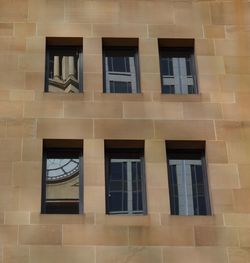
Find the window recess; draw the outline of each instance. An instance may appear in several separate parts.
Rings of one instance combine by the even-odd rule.
[[[64,93],[77,93],[82,92],[82,77],[82,38],[62,38],[46,38],[46,65],[45,88],[45,92]]]
[[[171,141],[173,142],[166,142],[167,148],[168,176],[171,208],[171,215],[211,215],[208,185],[205,160],[205,143],[203,142]]]
[[[194,94],[198,93],[195,61],[194,54],[194,40],[190,39],[159,39],[159,44],[160,66],[161,76],[162,94]]]
[[[78,214],[83,212],[83,175],[82,170],[82,141],[74,140],[45,140],[43,147],[43,165],[42,188],[42,213],[51,214]]]
[[[139,141],[106,141],[105,144],[106,168],[106,212],[109,214],[146,214],[146,202],[145,181],[144,158],[143,142]],[[136,148],[139,144],[143,148]]]
[[[103,62],[104,84],[104,93],[140,93],[139,82],[139,73],[138,50],[138,39],[109,39],[105,38],[103,41]]]

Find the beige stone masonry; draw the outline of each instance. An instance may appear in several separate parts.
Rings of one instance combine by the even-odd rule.
[[[54,262],[97,263],[170,263],[246,263],[250,262],[250,85],[250,2],[243,0],[207,1],[187,0],[31,0],[0,0],[0,263],[50,263]],[[43,143],[44,139],[77,139],[83,141],[83,214],[41,214],[42,169]],[[144,157],[147,215],[106,215],[105,154],[104,150],[105,140],[144,140]],[[205,156],[211,207],[211,216],[171,216],[166,148],[165,143],[171,140],[205,141]],[[76,37],[82,39],[83,67],[83,94],[44,93],[45,81],[46,37]],[[102,38],[135,38],[138,44],[140,94],[115,94],[103,93],[103,71]],[[175,39],[180,44],[194,41],[194,58],[199,94],[162,94],[158,39]]]

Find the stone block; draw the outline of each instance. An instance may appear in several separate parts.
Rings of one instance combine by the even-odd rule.
[[[234,189],[233,192],[234,199],[235,205],[235,210],[240,213],[249,213],[250,211],[250,202],[247,201],[250,200],[250,189]]]
[[[95,212],[101,213],[105,213],[105,187],[103,186],[85,186],[84,189],[84,212],[89,213],[97,213]]]
[[[123,109],[122,108],[122,104],[118,102],[109,103],[103,102],[65,102],[64,105],[64,114],[65,118],[80,118],[121,118]]]
[[[94,24],[93,27],[93,36],[96,37],[116,37],[114,38],[123,37],[127,37],[125,38],[134,37],[139,37],[143,38],[147,37],[147,25],[141,24],[128,24],[123,23],[121,24]]]
[[[140,72],[145,73],[158,73],[159,75],[160,69],[159,56],[157,55],[140,55]]]
[[[35,212],[41,211],[41,187],[37,187],[31,186],[33,187],[21,187],[19,191],[20,191],[19,202],[19,209],[22,211],[37,211]]]
[[[79,2],[73,1],[73,3],[67,0],[65,4],[65,21],[69,23],[93,23],[100,24],[107,23],[113,24],[118,22],[119,20],[119,16],[120,12],[119,3],[115,1],[104,1],[106,2],[98,1],[87,1]]]
[[[225,38],[225,29],[223,25],[205,25],[204,28],[205,36],[206,38],[223,39]]]
[[[24,108],[24,117],[29,118],[58,118],[63,117],[63,103],[61,102],[40,101],[35,101],[37,102],[33,102],[25,103]]]
[[[20,161],[21,159],[21,140],[19,139],[13,138],[10,139],[0,139],[0,161]]]
[[[94,214],[90,213],[84,213],[84,215],[80,214],[79,215],[61,214],[42,214],[39,212],[31,212],[30,217],[30,223],[32,224],[39,225],[43,225],[43,224],[47,225],[51,225],[70,224],[94,224]]]
[[[110,215],[98,213],[96,215],[96,224],[99,225],[111,225],[116,226],[114,225],[121,226],[142,226],[159,225],[160,223],[160,218],[158,214],[156,213],[149,214],[145,215],[132,215],[134,216],[128,215]]]
[[[21,102],[14,102],[3,101],[0,105],[0,117],[3,118],[21,118],[23,114],[23,106]]]
[[[209,164],[208,167],[208,175],[210,183],[211,188],[214,189],[230,189],[239,188],[240,186],[239,176],[237,166],[234,164]]]
[[[30,258],[31,262],[42,263],[48,263],[57,262],[66,263],[70,262],[79,263],[93,263],[96,261],[94,260],[95,256],[94,247],[83,247],[57,246],[31,246],[30,253]]]
[[[215,103],[193,103],[187,102],[189,103],[183,103],[183,113],[184,119],[194,120],[195,119],[205,120],[206,119],[220,119],[222,118],[222,114],[221,107],[219,104]]]
[[[14,29],[13,23],[0,23],[0,36],[12,36],[13,34],[13,27]]]
[[[214,263],[227,263],[227,252],[225,248],[207,247],[177,247],[169,248],[171,247],[166,247],[164,248],[163,249],[164,263],[170,262],[173,263],[185,262],[188,263],[201,263],[199,262],[209,263],[213,262]]]
[[[233,228],[220,227],[206,226],[195,226],[195,244],[198,246],[219,246],[230,247],[234,247],[239,245],[237,229]]]
[[[19,227],[19,240],[20,244],[25,245],[61,245],[62,243],[62,226],[60,225],[24,225]]]
[[[132,246],[194,246],[194,232],[193,227],[185,226],[152,226],[148,227],[142,226],[129,226],[129,245]]]
[[[19,197],[19,193],[18,189],[10,186],[1,186],[0,189],[0,211],[11,211],[16,210],[18,209]]]
[[[227,163],[228,161],[227,150],[226,145],[224,141],[207,141],[206,144],[206,158],[208,163]]]
[[[16,23],[14,24],[15,32],[15,36],[22,37],[30,37],[35,36],[36,32],[36,24],[34,23]]]
[[[197,59],[197,63],[200,75],[201,74],[207,74],[214,75],[225,74],[225,68],[223,58],[222,56],[198,56]]]
[[[26,162],[17,162],[13,163],[13,180],[12,180],[14,185],[20,187],[39,186],[41,185],[42,167],[41,161],[36,161],[38,162],[33,161],[30,161]]]
[[[7,246],[9,247],[4,247],[3,252],[3,262],[8,263],[21,263],[19,262],[25,263],[29,263],[29,248],[27,247]]]
[[[28,212],[10,211],[6,211],[8,212],[5,212],[5,224],[10,225],[26,225],[30,223],[30,213]]]
[[[161,248],[155,247],[151,247],[139,246],[135,247],[119,246],[113,246],[109,247],[97,247],[96,254],[96,262],[99,263],[117,263],[115,262],[121,261],[133,263],[149,263],[153,262],[158,263],[162,263],[161,254]]]
[[[84,73],[102,73],[102,58],[101,54],[96,55],[92,54],[85,54],[84,57],[84,65],[83,67]]]
[[[77,246],[82,245],[89,246],[93,245],[98,246],[124,246],[128,245],[128,228],[124,226],[107,226],[93,225],[95,226],[89,225],[75,225],[63,225],[63,245],[72,245]]]
[[[15,245],[17,244],[18,234],[18,226],[2,225],[0,225],[0,242],[1,246],[11,245]]]
[[[141,139],[152,138],[154,133],[153,124],[153,122],[149,120],[126,120],[100,119],[96,119],[95,121],[94,119],[95,131],[95,137],[97,138],[114,139]]]
[[[230,189],[217,189],[211,191],[211,196],[212,212],[216,214],[227,213],[231,213],[235,211],[234,205],[233,194],[232,190]]]
[[[123,104],[124,118],[129,119],[181,119],[183,115],[183,108],[181,103],[173,102],[166,103],[162,102],[125,102]]]
[[[12,183],[12,162],[8,161],[4,162],[0,162],[0,183],[1,181],[0,185],[3,186],[10,186]]]
[[[25,161],[40,161],[41,163],[42,157],[42,140],[38,139],[30,139],[26,138],[28,139],[23,139],[22,157],[22,160]]]
[[[39,138],[60,139],[75,139],[92,138],[93,136],[93,121],[89,119],[56,119],[52,118],[50,119],[44,118],[46,119],[39,119],[37,125],[37,135]]]
[[[64,36],[71,37],[76,37],[83,36],[88,37],[92,36],[92,33],[91,24],[73,23],[50,23],[44,22],[46,23],[38,23],[37,26],[37,35],[39,36],[43,36],[50,37],[48,36],[55,37],[66,37]],[[61,13],[59,17],[62,17]]]
[[[155,121],[155,136],[157,139],[176,140],[211,140],[215,138],[214,130],[212,121],[208,120],[191,120],[193,121],[187,120],[169,120],[167,121],[163,120]]]

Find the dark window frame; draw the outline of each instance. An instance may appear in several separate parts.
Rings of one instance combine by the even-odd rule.
[[[194,47],[175,47],[171,46],[169,47],[159,46],[159,61],[160,69],[161,89],[161,93],[167,95],[171,94],[180,95],[188,95],[199,94],[199,91],[197,77],[197,70],[196,66],[195,59]],[[172,58],[174,57],[183,57],[190,58],[191,60],[191,71],[194,83],[194,88],[195,92],[193,93],[168,93],[164,92],[163,78],[164,72],[161,61],[162,58]]]
[[[121,148],[114,148],[116,149],[110,148],[112,149],[109,148],[105,149],[105,196],[106,210],[106,214],[111,215],[146,215],[147,213],[147,203],[146,184],[145,163],[144,157],[144,153],[143,149]],[[120,213],[110,212],[109,199],[109,189],[110,167],[110,162],[111,158],[124,159],[129,159],[133,158],[140,159],[141,174],[141,178],[142,184],[141,182],[142,192],[142,212],[138,213],[132,213],[134,212],[130,213],[123,212],[125,213]]]
[[[46,45],[45,60],[45,84],[44,91],[47,93],[53,93],[49,91],[49,70],[50,56],[51,52],[55,52],[62,55],[66,52],[71,52],[75,51],[79,52],[79,93],[83,93],[83,47],[80,45],[52,45],[48,44]]]
[[[177,149],[170,148],[172,149],[167,149],[167,165],[168,175],[169,193],[170,205],[171,215],[182,216],[208,216],[212,215],[210,198],[209,187],[207,172],[206,162],[205,155],[205,149],[201,149],[179,148],[175,148]],[[202,175],[204,190],[204,194],[206,206],[206,214],[201,214],[185,215],[181,215],[175,211],[174,199],[174,195],[172,189],[172,185],[170,160],[201,160],[202,168]]]
[[[43,150],[42,172],[42,187],[41,208],[41,214],[79,214],[83,214],[83,153],[82,149],[78,148],[73,148],[61,147],[63,148],[55,147],[44,147]],[[46,211],[47,200],[46,195],[46,162],[49,155],[53,155],[57,153],[59,157],[68,157],[73,155],[78,156],[79,162],[79,195],[78,208],[78,212],[76,213],[75,212],[65,213],[63,210],[56,213]],[[65,201],[64,205],[67,206],[66,202]],[[62,201],[62,205],[63,207],[63,202]],[[63,200],[65,199],[61,199],[59,200]],[[73,201],[72,204],[74,203]]]
[[[108,94],[113,93],[118,94],[137,94],[141,93],[140,80],[140,72],[139,67],[140,69],[139,62],[138,47],[136,46],[114,46],[104,45],[102,49],[103,53],[102,51],[103,57],[102,55],[103,62],[103,66],[102,64],[103,70],[103,93],[107,93]],[[135,93],[131,92],[107,92],[106,81],[106,70],[105,59],[107,55],[107,53],[111,53],[112,54],[114,52],[121,52],[121,56],[124,52],[132,53],[134,58],[135,65],[136,81],[136,91]]]

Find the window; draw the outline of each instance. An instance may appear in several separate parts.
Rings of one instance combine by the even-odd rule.
[[[74,140],[45,140],[43,150],[43,174],[42,197],[42,213],[53,214],[75,214],[82,213],[82,205],[83,201],[82,186],[82,141]]]
[[[138,60],[138,45],[137,40],[133,39],[126,39],[127,41],[120,39],[103,39],[103,60],[104,82],[104,93],[140,93],[139,87]],[[128,46],[124,46],[127,42]]]
[[[82,92],[82,40],[78,38],[47,38],[46,47],[46,71],[45,90],[46,92],[69,93],[77,93]]]
[[[193,41],[189,40],[173,40],[159,40],[160,65],[161,75],[162,93],[167,94],[193,94],[198,93],[196,81],[196,75],[195,70]]]
[[[130,148],[137,145],[129,140],[127,145],[120,145],[125,141],[105,141],[106,167],[106,210],[108,214],[146,214],[146,204],[145,181],[144,167],[143,148]],[[119,146],[124,146],[127,148],[119,148]],[[139,142],[139,144],[143,146],[143,142]],[[131,144],[128,149],[128,145]]]
[[[170,142],[167,146],[168,172],[169,185],[171,209],[171,215],[209,215],[211,214],[209,198],[208,185],[206,173],[203,142]]]

